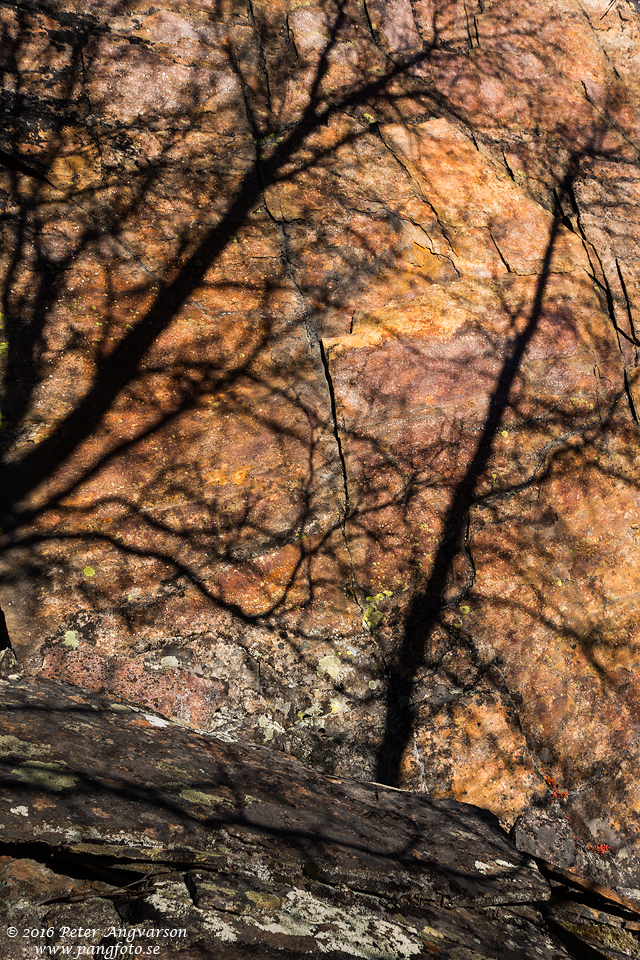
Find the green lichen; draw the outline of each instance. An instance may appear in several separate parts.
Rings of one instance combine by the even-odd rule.
[[[319,660],[317,667],[317,674],[320,678],[325,674],[335,681],[338,677],[342,668],[342,664],[338,657],[331,655],[327,655]]]
[[[281,900],[274,895],[261,892],[250,891],[246,893],[246,897],[257,905],[262,910],[276,911],[281,905]]]
[[[365,611],[363,617],[363,625],[372,632],[379,626],[383,619],[384,615],[378,608],[379,604],[386,599],[393,597],[393,591],[389,590],[383,590],[374,595],[366,597],[365,606]]]
[[[638,955],[638,944],[631,934],[622,929],[585,920],[573,922],[555,917],[554,920],[555,924],[581,940],[585,940],[592,946],[596,945],[619,951],[632,957]]]
[[[64,771],[64,763],[43,763],[39,761],[28,760],[12,771],[23,782],[41,789],[58,792],[76,786],[79,782],[77,777]]]
[[[258,719],[258,725],[262,728],[265,741],[269,741],[273,739],[274,733],[277,728],[276,724],[266,715],[262,714]]]
[[[189,788],[185,788],[178,794],[185,800],[204,806],[213,807],[220,805],[234,806],[228,799],[214,795],[209,794]]]
[[[41,756],[51,751],[51,747],[47,744],[35,744],[21,740],[11,735],[2,735],[0,738],[0,753],[17,755],[23,757]]]

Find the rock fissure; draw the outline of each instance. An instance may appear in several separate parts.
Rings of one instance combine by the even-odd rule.
[[[417,190],[420,196],[429,207],[435,217],[443,238],[448,244],[455,258],[455,249],[448,234],[447,225],[441,220],[441,216],[431,200],[425,193],[422,184],[415,177],[404,160],[395,152],[391,146],[385,139],[382,131],[379,131],[379,135],[386,148],[394,159],[405,172]]]
[[[473,17],[473,32],[472,29],[471,22],[466,2],[463,2],[464,11],[465,13],[466,31],[470,53],[475,47],[480,47],[480,44],[475,14]],[[475,36],[475,45],[473,39],[472,32]]]
[[[341,468],[341,473],[343,486],[344,504],[340,520],[341,530],[344,544],[349,558],[350,574],[350,591],[353,598],[362,610],[362,603],[357,589],[354,566],[347,527],[350,518],[351,508],[347,467],[347,463],[344,453],[340,431],[334,386],[332,380],[329,359],[323,342],[320,338],[318,342],[328,390],[330,399],[331,421],[338,456]]]
[[[615,302],[613,292],[605,269],[600,255],[597,249],[592,246],[593,251],[598,261],[601,280],[593,274],[591,279],[604,296],[606,300],[606,306],[610,321],[615,332],[618,344],[618,348],[622,357],[624,357],[625,352],[620,341],[621,336],[628,339],[628,337],[620,327],[617,319]]]
[[[342,478],[344,499],[343,518],[343,527],[349,517],[350,507],[348,480],[346,463],[341,440],[336,401],[334,388],[330,370],[329,361],[323,341],[319,339],[320,352],[326,380],[327,387],[330,399],[330,420],[338,454],[341,465],[341,472]]]
[[[373,23],[369,9],[369,6],[367,0],[363,0],[363,9],[367,23],[368,28],[373,42],[378,49],[382,52],[383,56],[388,57],[388,55],[381,45],[375,29]]]
[[[640,352],[640,342],[637,337],[631,304],[619,259],[616,256],[615,261],[616,269],[618,276],[625,303],[630,333],[628,339],[635,347],[634,365],[637,366]]]
[[[585,80],[581,78],[580,82],[582,87],[584,97],[590,105],[595,113],[600,117],[604,128],[612,127],[627,144],[632,147],[636,155],[634,159],[637,160],[640,155],[640,148],[633,138],[626,133],[623,127],[614,120],[611,116],[607,116],[594,100],[588,89]]]
[[[492,232],[489,230],[489,235],[494,246],[507,272],[508,273],[512,273],[511,269],[500,248]]]
[[[295,275],[289,252],[289,242],[284,224],[269,210],[265,194],[264,204],[269,216],[279,229],[282,245],[282,252],[287,274],[295,289],[302,311],[309,348],[313,353],[317,352],[322,365],[329,402],[329,421],[337,455],[340,465],[344,503],[340,515],[340,526],[345,547],[349,556],[350,570],[350,590],[353,597],[360,606],[360,602],[355,585],[355,576],[346,526],[350,511],[349,492],[347,470],[339,427],[335,396],[328,360],[323,342],[312,321],[306,300]]]
[[[639,422],[638,416],[631,386],[631,381],[626,368],[623,373],[624,381],[624,390],[631,415],[634,423],[638,424]]]

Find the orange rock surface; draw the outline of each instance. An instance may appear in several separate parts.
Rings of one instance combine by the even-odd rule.
[[[126,697],[197,727],[264,742],[338,775],[377,779],[490,808],[509,826],[546,793],[545,775],[561,783],[581,825],[603,817],[633,858],[640,819],[640,796],[632,773],[638,762],[640,568],[637,411],[638,209],[640,16],[633,2],[446,3],[442,0],[346,2],[105,3],[52,0],[47,9],[2,7],[4,132],[0,144],[0,271],[3,323],[3,482],[0,599],[15,652],[28,673]]]

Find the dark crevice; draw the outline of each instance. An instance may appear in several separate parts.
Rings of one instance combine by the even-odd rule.
[[[289,253],[289,240],[283,224],[269,209],[265,194],[263,193],[264,205],[268,215],[279,231],[281,239],[283,260],[286,272],[297,293],[307,336],[309,349],[313,352],[318,348],[329,395],[331,425],[341,470],[344,504],[340,518],[340,526],[346,550],[349,558],[350,576],[350,592],[355,601],[361,606],[356,587],[354,569],[346,526],[351,511],[348,483],[347,468],[339,429],[335,394],[327,357],[322,340],[319,336],[306,305],[306,299],[299,285]],[[353,317],[351,318],[350,333],[353,329]]]
[[[460,600],[470,595],[475,584],[477,573],[476,566],[471,547],[471,507],[467,514],[466,530],[464,538],[463,549],[467,562],[468,571],[465,583],[461,593]]]
[[[630,381],[627,370],[625,368],[623,372],[624,382],[624,388],[632,418],[637,425],[638,423],[638,417],[631,389]]]
[[[347,467],[339,428],[335,393],[327,355],[322,340],[319,340],[320,352],[330,399],[330,407],[332,427],[342,474],[344,501],[344,507],[340,521],[341,530],[346,550],[349,557],[350,577],[350,592],[357,605],[362,609],[356,586],[354,568],[346,526],[351,510],[348,481]]]
[[[464,3],[464,9],[466,25],[466,29],[468,41],[469,50],[472,50],[474,46],[473,41],[469,17],[469,14],[466,3]]]
[[[184,878],[185,885],[190,899],[194,907],[199,908],[200,904],[198,894],[198,888],[193,875],[191,873],[187,873]]]
[[[637,348],[640,347],[640,343],[637,338],[631,307],[631,305],[625,281],[618,258],[616,258],[615,261],[617,271],[625,301],[631,337],[630,338]],[[636,365],[638,360],[638,349],[636,349]]]
[[[514,182],[516,182],[514,173],[507,159],[506,153],[502,149],[502,156],[505,167],[510,178]]]
[[[572,960],[606,960],[606,956],[611,956],[591,947],[585,942],[583,938],[571,932],[551,916],[546,916],[546,923],[549,930],[562,945],[568,953]]]
[[[374,28],[371,18],[366,0],[364,0],[363,7],[369,30],[375,46],[380,49],[379,37],[377,36],[377,32]],[[380,51],[385,55],[384,51]]]
[[[446,225],[440,218],[438,211],[431,200],[425,193],[420,183],[415,178],[408,167],[387,143],[381,133],[377,132],[384,147],[394,158],[400,167],[415,185],[421,199],[431,210],[440,229],[443,238],[448,244],[454,254],[455,252],[452,244],[447,232]],[[471,133],[471,139],[478,150],[478,146]],[[469,135],[469,130],[466,134]]]
[[[566,193],[566,197],[570,204],[574,214],[578,219],[578,226],[581,236],[586,239],[580,221],[580,210],[579,206],[573,185],[569,183]],[[556,191],[553,192],[557,195]]]
[[[620,354],[624,358],[624,352],[621,339],[626,341],[635,348],[634,367],[637,366],[640,344],[637,339],[630,304],[626,287],[619,263],[616,257],[616,267],[625,299],[630,330],[630,334],[623,330],[617,322],[613,294],[600,257],[597,250],[591,245],[595,255],[598,260],[602,277],[602,283],[594,275],[592,279],[597,288],[601,290],[606,299],[607,311],[616,334]],[[623,387],[630,413],[635,424],[640,422],[633,397],[629,374],[625,364],[623,371]]]
[[[319,341],[321,357],[323,365],[330,398],[330,404],[332,425],[342,472],[344,495],[344,514],[345,520],[349,516],[350,508],[346,463],[342,446],[338,422],[335,394],[327,356],[322,340]]]
[[[10,637],[8,630],[4,612],[0,607],[0,651],[13,650]]]
[[[574,233],[576,233],[576,229],[570,218],[567,215],[564,210],[562,202],[556,187],[553,188],[554,205],[554,215],[557,216],[564,227]],[[570,201],[572,208],[574,204]]]
[[[59,850],[42,841],[30,841],[26,842],[0,842],[0,856],[7,857],[17,860],[30,860],[41,864],[54,873],[62,877],[90,883],[98,882],[116,888],[125,895],[130,895],[138,887],[148,884],[150,867],[148,863],[134,858],[129,859]],[[83,894],[78,893],[55,898],[57,900],[68,900]],[[112,896],[115,891],[107,891],[96,894],[102,896]],[[158,865],[163,871],[169,869],[169,865]],[[154,872],[159,868],[154,864],[151,868]],[[172,870],[177,868],[171,864]]]
[[[499,255],[500,259],[508,273],[511,273],[511,269],[495,239],[490,229],[489,234],[495,248]]]
[[[415,0],[409,0],[409,4],[410,8],[411,16],[416,33],[424,44],[424,39],[422,36],[420,25],[420,19],[416,12],[415,5]]]
[[[593,247],[594,252],[599,264],[602,278],[601,282],[596,276],[592,277],[593,281],[603,293],[606,299],[607,311],[617,336],[619,349],[621,354],[623,353],[620,341],[620,334],[624,336],[624,332],[620,330],[616,317],[615,309],[615,305],[611,288],[608,280],[600,257],[597,250]]]
[[[266,198],[264,193],[264,205],[268,215],[278,230],[282,245],[283,261],[286,273],[296,291],[300,305],[301,315],[304,325],[309,348],[313,354],[319,341],[318,333],[309,313],[305,296],[298,282],[290,255],[289,248],[289,240],[282,221],[276,218],[269,209]]]
[[[617,337],[620,353],[623,354],[622,346],[620,342],[620,338],[637,347],[639,344],[637,340],[620,328],[615,317],[615,307],[609,284],[605,277],[604,283],[592,274],[591,279],[597,289],[601,291],[605,298],[607,303],[607,311],[614,327]]]

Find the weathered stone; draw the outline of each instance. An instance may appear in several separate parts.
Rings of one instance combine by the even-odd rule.
[[[554,903],[553,919],[548,922],[550,926],[569,951],[575,951],[579,955],[586,955],[613,960],[623,957],[640,957],[640,945],[633,933],[625,928],[625,920],[616,915],[609,914],[604,911],[585,908],[582,904],[576,905],[567,898]],[[630,928],[635,930],[635,921],[630,922],[634,925]]]
[[[137,703],[206,731],[221,731],[284,750],[337,777],[387,778],[399,786],[487,806],[509,827],[544,797],[544,775],[568,790],[575,829],[601,819],[601,837],[635,862],[639,803],[636,786],[638,685],[637,254],[638,9],[631,0],[461,4],[397,0],[344,3],[101,3],[54,0],[45,7],[28,1],[2,7],[1,275],[4,323],[2,604],[15,654],[4,654],[0,672],[64,680]],[[584,858],[576,845],[578,869],[603,887],[635,888],[631,874]],[[552,836],[532,839],[538,857],[552,850]],[[188,905],[181,877],[174,898]]]
[[[201,735],[153,714],[58,683],[0,682],[4,702],[0,802],[4,846],[0,872],[4,889],[2,942],[16,959],[33,955],[32,929],[45,931],[42,944],[108,948],[127,943],[162,946],[162,955],[243,957],[259,947],[261,956],[410,957],[432,953],[454,959],[468,949],[485,958],[517,958],[525,950],[559,960],[568,956],[546,929],[538,908],[549,896],[549,887],[531,861],[517,851],[492,815],[467,804],[435,800],[373,784],[327,779],[290,758],[248,744]],[[83,878],[62,882],[65,869]],[[504,912],[493,918],[490,908],[502,904]],[[522,904],[531,904],[529,915],[521,914]],[[46,857],[55,872],[40,863]]]
[[[590,890],[617,904],[636,911],[640,904],[640,890],[638,886],[640,867],[638,851],[635,844],[625,846],[623,838],[607,818],[599,817],[587,818],[579,793],[561,790],[555,782],[550,781],[550,799],[546,809],[533,808],[517,820],[512,830],[513,839],[519,849],[545,862],[552,875],[583,890]]]

